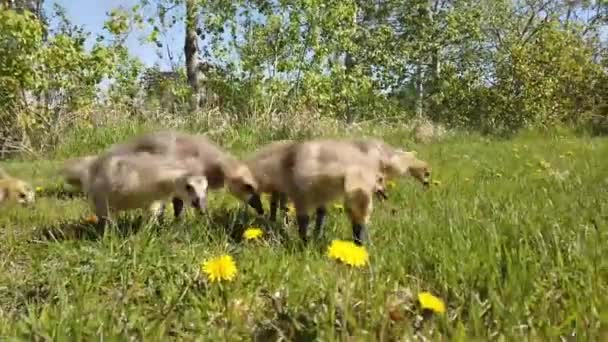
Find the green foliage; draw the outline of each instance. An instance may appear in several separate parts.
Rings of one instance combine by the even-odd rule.
[[[161,72],[158,67],[152,67],[144,70],[142,74],[140,85],[144,93],[144,101],[149,109],[159,108],[170,113],[175,113],[187,109],[188,99],[190,91],[187,85],[185,68],[181,68],[175,72]]]
[[[3,57],[0,61],[0,103],[3,112],[19,106],[25,105],[22,90],[25,86],[26,89],[33,88],[37,82],[35,69],[34,68],[39,46],[42,40],[42,27],[39,21],[35,20],[34,15],[27,11],[23,14],[19,14],[15,11],[1,7],[0,10],[0,53]]]
[[[4,90],[0,104],[0,118],[3,123],[3,135],[7,139],[39,149],[43,148],[49,144],[54,145],[64,129],[70,126],[70,120],[66,121],[66,117],[77,115],[84,115],[94,102],[97,94],[97,85],[114,70],[114,52],[100,43],[95,44],[90,51],[85,51],[85,41],[88,35],[82,30],[71,30],[66,18],[62,17],[61,28],[51,37],[43,42],[40,22],[28,12],[18,13],[12,10],[2,10],[0,14],[0,34],[3,38],[0,49],[2,54],[9,57],[2,59],[0,86]]]
[[[134,13],[123,8],[116,8],[111,10],[108,14],[108,19],[104,23],[104,28],[107,32],[116,37],[120,40],[124,40],[134,24],[142,24],[142,18]]]
[[[526,88],[520,90],[523,94],[521,101],[521,112],[527,114],[535,121],[546,124],[568,121],[575,121],[583,110],[588,109],[595,101],[594,94],[603,72],[598,65],[592,62],[593,58],[593,51],[576,34],[559,30],[558,23],[552,22],[540,29],[534,40],[520,48],[515,49],[512,53],[514,68],[512,77]],[[543,117],[534,117],[532,113],[542,113]]]
[[[433,84],[435,93],[430,96],[430,111],[433,119],[480,130],[489,133],[512,133],[524,127],[541,126],[549,127],[563,123],[576,125],[589,119],[589,113],[597,111],[602,100],[601,84],[606,74],[594,57],[598,51],[591,40],[584,39],[581,28],[564,29],[563,22],[555,20],[537,21],[529,9],[522,13],[512,3],[496,2],[495,6],[485,10],[496,12],[496,17],[484,18],[482,27],[487,31],[484,39],[492,43],[495,48],[480,47],[481,41],[468,39],[462,47],[466,48],[455,63],[444,64],[441,77]]]
[[[551,126],[561,122],[576,122],[582,119],[581,114],[593,106],[598,95],[596,89],[602,75],[601,69],[592,62],[592,52],[576,34],[560,30],[554,22],[541,26],[534,38],[527,42],[515,44],[509,47],[508,55],[504,56],[509,61],[498,66],[496,76],[496,86],[491,88],[489,95],[493,100],[486,104],[493,106],[485,109],[493,119],[494,128],[501,127],[509,131],[532,125],[542,125]]]
[[[606,38],[601,33],[606,27],[606,5],[600,2],[486,1],[461,0],[457,1],[389,0],[379,2],[295,0],[287,1],[240,1],[215,0],[198,2],[198,27],[201,82],[199,86],[203,114],[217,108],[226,120],[257,120],[262,116],[275,120],[294,114],[326,117],[347,122],[390,119],[407,120],[417,114],[448,125],[493,134],[512,134],[522,128],[563,125],[590,127],[597,133],[604,130],[606,100]],[[0,108],[6,136],[35,150],[52,144],[66,128],[88,123],[93,112],[98,113],[95,122],[104,122],[104,113],[120,113],[124,116],[135,115],[142,119],[174,118],[187,111],[194,88],[186,83],[184,68],[176,62],[179,51],[167,51],[168,30],[185,23],[185,0],[143,0],[131,7],[122,6],[109,11],[104,27],[108,35],[92,37],[82,28],[71,24],[64,8],[54,5],[56,27],[49,30],[28,12],[2,11],[1,53],[9,57],[0,61]],[[124,41],[139,30],[142,44],[155,44],[161,54],[171,54],[171,70],[147,69],[125,50]],[[99,97],[99,86],[106,79],[111,85],[106,93]],[[91,50],[85,49],[85,42],[93,37],[97,41]],[[53,139],[43,138],[47,132],[52,132]],[[584,9],[590,16],[579,15]],[[188,120],[198,120],[196,114]]]
[[[110,87],[108,93],[110,103],[119,108],[125,108],[127,113],[136,114],[140,111],[140,104],[138,100],[141,90],[140,77],[142,74],[144,66],[140,60],[129,55],[128,51],[124,48],[116,47],[115,52],[114,60],[116,64],[113,70],[113,82]]]

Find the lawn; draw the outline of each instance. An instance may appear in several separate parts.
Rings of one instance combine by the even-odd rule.
[[[91,338],[153,340],[179,339],[192,340],[246,339],[335,340],[402,340],[420,333],[434,340],[484,340],[524,336],[539,340],[563,338],[592,341],[608,337],[608,140],[574,137],[525,136],[506,141],[462,137],[413,148],[433,166],[434,185],[427,192],[411,179],[400,179],[386,202],[376,202],[370,227],[369,264],[359,269],[329,259],[326,250],[332,239],[350,239],[350,225],[340,209],[331,207],[324,240],[300,247],[294,223],[272,225],[249,210],[248,221],[240,214],[241,206],[223,191],[210,193],[208,215],[199,218],[190,210],[182,222],[173,222],[170,214],[163,225],[138,225],[135,213],[120,220],[120,228],[98,238],[83,219],[93,213],[83,197],[66,195],[55,172],[58,161],[19,161],[1,163],[8,172],[41,187],[35,209],[9,208],[0,213],[0,336],[23,339],[87,340]],[[202,261],[223,254],[233,255],[238,271],[233,281],[220,284],[209,282],[201,271]],[[421,314],[415,300],[420,291],[428,291],[446,302],[446,314]],[[265,234],[258,242],[240,239],[243,228],[253,225],[263,228]]]

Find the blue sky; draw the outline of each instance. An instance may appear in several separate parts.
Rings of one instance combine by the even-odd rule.
[[[66,9],[68,18],[75,24],[80,26],[84,26],[85,30],[92,33],[89,43],[90,44],[94,41],[96,34],[104,34],[103,26],[109,11],[120,6],[131,7],[140,1],[136,0],[107,0],[91,1],[67,0],[46,0],[44,6],[48,16],[52,13],[53,4],[56,3],[62,6]],[[142,62],[151,67],[157,61],[162,68],[169,68],[169,62],[166,56],[166,47],[163,47],[162,51],[164,58],[160,59],[157,55],[158,48],[153,44],[145,43],[138,40],[143,36],[143,32],[136,32],[130,35],[126,43],[131,53],[140,58]],[[168,32],[162,41],[169,46],[172,52],[178,57],[182,54],[183,40],[183,25],[176,27]]]

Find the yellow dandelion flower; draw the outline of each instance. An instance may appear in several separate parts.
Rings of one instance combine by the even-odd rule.
[[[334,205],[333,203],[333,208],[337,210],[341,210],[340,211],[344,209],[343,205],[340,203],[335,203]]]
[[[437,186],[441,186],[442,182],[438,180],[433,180],[433,185]]]
[[[445,313],[445,306],[442,300],[428,292],[420,292],[418,295],[418,300],[420,305],[422,309],[427,309],[437,313]]]
[[[388,189],[392,189],[396,187],[396,182],[394,181],[387,181],[387,187]]]
[[[328,256],[331,258],[336,259],[340,259],[346,248],[347,241],[337,240],[333,240],[331,244],[328,248]]]
[[[39,186],[38,185],[35,189],[36,192],[41,192],[45,189],[43,187]]]
[[[237,273],[237,269],[235,263],[231,255],[223,255],[203,262],[202,266],[202,270],[207,276],[209,280],[213,282],[218,281],[225,280],[232,281]]]
[[[358,246],[353,242],[349,241],[337,240],[333,240],[331,244],[328,248],[327,255],[331,258],[342,262],[348,265],[357,267],[361,267],[367,264],[369,260],[369,256],[366,250],[363,246]]]
[[[84,221],[88,223],[97,223],[98,221],[98,217],[94,214],[85,217]]]
[[[243,238],[247,240],[254,240],[260,238],[263,234],[263,233],[262,229],[255,227],[250,227],[246,229],[243,234]]]

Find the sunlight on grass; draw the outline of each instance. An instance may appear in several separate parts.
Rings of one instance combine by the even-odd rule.
[[[248,217],[241,217],[242,205],[223,191],[210,193],[210,210],[203,216],[188,210],[180,221],[168,214],[161,225],[137,225],[138,211],[116,220],[120,229],[95,237],[93,211],[83,196],[66,196],[49,162],[12,162],[4,168],[25,178],[36,179],[38,202],[33,210],[16,207],[0,214],[0,255],[0,335],[92,339],[102,333],[111,339],[175,337],[180,339],[237,340],[254,336],[261,340],[274,340],[283,335],[304,339],[335,340],[348,336],[358,340],[397,339],[422,334],[433,340],[509,340],[533,335],[542,340],[577,337],[582,340],[595,340],[607,332],[608,314],[608,249],[607,244],[608,202],[603,200],[608,189],[607,145],[605,140],[568,138],[552,141],[527,137],[510,141],[486,141],[456,138],[449,142],[415,147],[419,156],[432,163],[434,186],[427,190],[407,176],[388,186],[389,200],[375,203],[369,227],[370,243],[361,248],[350,242],[351,225],[339,200],[328,213],[324,237],[302,247],[293,218],[288,225],[272,223],[248,210]],[[436,312],[430,320],[418,310]]]

